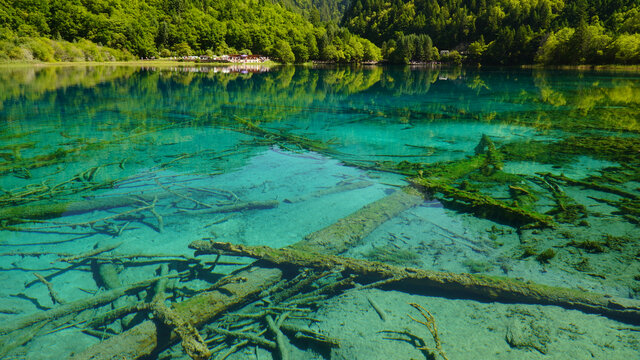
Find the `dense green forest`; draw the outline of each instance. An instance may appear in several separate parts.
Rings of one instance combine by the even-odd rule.
[[[140,57],[162,57],[198,54],[245,53],[263,54],[286,63],[319,60],[342,62],[376,61],[383,58],[394,63],[426,62],[436,60],[490,64],[625,64],[640,64],[640,0],[187,0],[0,0],[0,60],[25,60],[62,61],[130,59]],[[441,57],[438,50],[450,50]]]
[[[250,53],[267,55],[285,63],[302,62],[314,59],[342,62],[380,60],[380,49],[371,42],[333,24],[322,25],[319,13],[315,26],[306,15],[308,11],[292,12],[279,3],[267,0],[29,0],[0,0],[0,60],[25,60],[35,59],[47,61],[100,60],[126,59],[131,57],[178,56],[197,54]],[[326,18],[337,10],[327,8]]]
[[[322,22],[330,22],[339,23],[350,4],[350,0],[271,0],[275,3],[280,3],[287,8],[304,15],[311,22],[316,25]]]
[[[427,35],[438,48],[463,52],[470,62],[506,64],[524,64],[536,62],[547,64],[569,64],[640,63],[640,1],[636,0],[353,0],[341,23],[352,32],[369,39],[382,47],[384,57],[399,60],[416,59],[416,49],[406,36]]]

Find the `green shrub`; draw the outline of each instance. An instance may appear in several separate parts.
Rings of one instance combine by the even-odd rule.
[[[29,49],[21,46],[15,46],[9,50],[8,54],[11,60],[24,61],[32,61],[33,59],[33,55]]]
[[[613,43],[613,49],[615,53],[615,58],[616,62],[625,64],[634,63],[640,63],[640,34],[623,34],[618,37]]]
[[[45,62],[55,62],[54,52],[55,52],[48,39],[44,38],[36,37],[38,38],[29,38],[24,42],[24,46],[29,49],[32,54],[35,60],[39,60]]]
[[[52,46],[54,49],[54,56],[57,61],[71,62],[84,60],[84,56],[83,52],[72,44],[66,41],[52,41]]]

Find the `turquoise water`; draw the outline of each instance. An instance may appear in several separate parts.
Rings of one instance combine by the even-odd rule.
[[[163,264],[170,275],[165,304],[181,304],[206,291],[221,277],[243,268],[254,260],[233,256],[206,255],[195,258],[189,244],[199,239],[274,248],[313,243],[305,249],[393,265],[398,271],[407,267],[440,272],[483,274],[577,290],[582,297],[603,294],[629,302],[629,312],[614,314],[548,305],[549,301],[506,296],[488,297],[466,290],[451,292],[441,287],[399,284],[360,289],[352,284],[295,306],[286,299],[329,285],[350,274],[339,267],[295,287],[298,277],[282,288],[295,288],[283,301],[278,292],[251,298],[205,321],[195,321],[214,359],[285,358],[272,346],[216,334],[212,327],[259,335],[274,344],[264,316],[246,319],[228,314],[267,312],[282,323],[297,327],[297,331],[284,330],[286,351],[292,359],[375,359],[444,358],[456,359],[631,358],[640,351],[639,326],[640,266],[638,260],[640,209],[640,77],[636,73],[478,69],[259,67],[245,68],[100,66],[84,67],[0,68],[0,279],[0,357],[11,359],[89,358],[84,349],[95,349],[104,338],[117,343],[109,356],[137,357],[119,352],[138,347],[120,341],[152,316],[148,310],[95,323],[107,311],[153,302],[153,285],[117,299],[52,316],[53,311],[160,274]],[[443,353],[439,353],[430,330],[406,317],[422,315],[408,303],[417,303],[432,313],[438,328]],[[172,359],[188,358],[180,343],[161,337],[151,358]],[[335,339],[339,346],[297,335],[302,327]],[[11,329],[35,314],[44,314],[47,320]],[[300,267],[284,265],[284,279],[294,279]],[[357,276],[356,283],[366,285],[382,278]],[[49,287],[33,273],[46,277]]]

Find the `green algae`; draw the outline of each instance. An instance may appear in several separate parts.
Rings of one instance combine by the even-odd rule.
[[[480,168],[480,171],[483,175],[488,177],[493,175],[496,172],[503,169],[503,157],[501,153],[497,150],[495,145],[489,136],[483,134],[478,144],[474,150],[476,155],[480,155],[482,154],[486,155],[485,159],[483,163]]]
[[[545,227],[554,227],[555,224],[551,217],[531,211],[515,206],[511,206],[501,201],[486,195],[466,191],[438,182],[431,181],[430,179],[423,179],[415,178],[410,180],[414,185],[431,194],[441,194],[441,200],[449,203],[454,206],[460,206],[479,216],[517,227],[529,224]]]
[[[640,142],[635,136],[606,136],[586,135],[578,136],[574,135],[555,141],[543,141],[533,140],[513,142],[502,145],[499,150],[504,156],[505,160],[512,161],[532,161],[545,164],[564,165],[572,162],[575,156],[582,155],[618,163],[629,164],[637,164],[639,160]]]
[[[542,252],[536,256],[536,260],[542,264],[546,264],[547,263],[553,258],[556,256],[556,251],[550,248]]]
[[[523,185],[517,186],[509,185],[509,193],[513,201],[513,206],[520,207],[529,210],[533,210],[534,206],[539,199],[539,197],[533,189],[527,185]]]
[[[365,252],[363,255],[368,260],[397,265],[413,265],[415,266],[420,264],[418,255],[413,251],[406,249],[399,248],[388,243],[386,246],[376,247]]]
[[[635,136],[571,136],[559,142],[553,144],[550,150],[567,154],[586,155],[596,158],[619,163],[636,164],[640,161],[640,142]]]
[[[420,176],[429,178],[431,180],[446,183],[450,183],[467,175],[481,168],[486,163],[486,156],[482,154],[455,161],[449,161],[432,164],[422,168],[423,172]]]
[[[545,164],[564,165],[569,163],[573,160],[573,156],[569,156],[563,151],[558,152],[553,142],[533,140],[529,140],[525,141],[518,141],[507,143],[501,146],[499,150],[503,154],[505,161],[530,161]]]
[[[492,264],[487,261],[483,260],[480,260],[468,259],[463,262],[463,265],[468,269],[470,273],[474,274],[479,273],[485,273],[491,271],[494,267]]]
[[[509,173],[499,170],[493,170],[488,173],[485,171],[475,172],[469,175],[468,179],[475,182],[495,184],[515,184],[519,183],[523,180],[521,176],[515,174]]]

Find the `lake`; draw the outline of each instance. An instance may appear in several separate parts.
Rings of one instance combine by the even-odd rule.
[[[640,75],[632,72],[400,67],[363,67],[155,66],[152,62],[144,66],[86,66],[0,67],[0,359],[98,359],[147,357],[161,359],[619,359],[634,358],[640,351]]]

